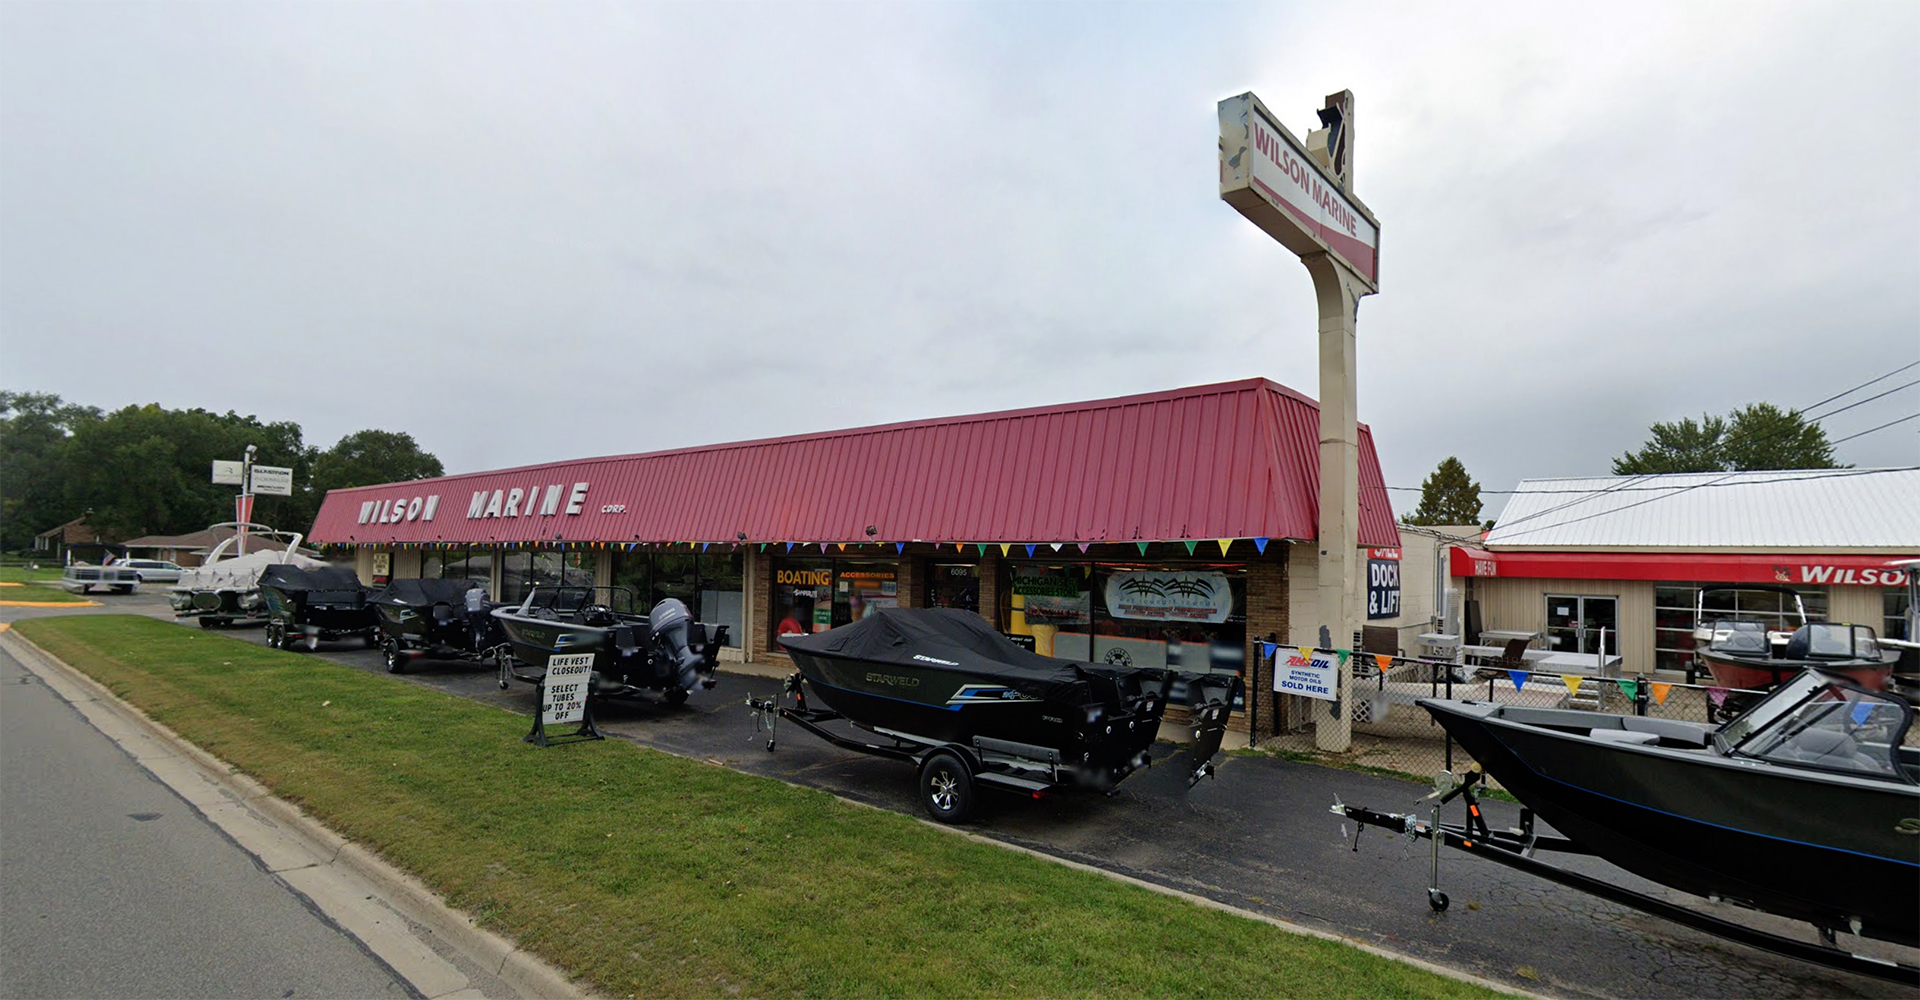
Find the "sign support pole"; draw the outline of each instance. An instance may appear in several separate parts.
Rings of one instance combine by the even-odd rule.
[[[1358,553],[1358,455],[1356,349],[1357,306],[1363,292],[1348,271],[1328,253],[1305,254],[1301,258],[1313,279],[1318,306],[1319,390],[1319,457],[1317,595],[1321,621],[1331,633],[1332,645],[1343,645],[1354,632],[1358,618],[1353,583],[1360,579]],[[1313,703],[1317,749],[1345,753],[1351,742],[1351,662],[1343,659],[1338,667],[1336,700]]]

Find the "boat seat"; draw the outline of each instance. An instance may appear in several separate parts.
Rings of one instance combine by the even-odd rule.
[[[1661,740],[1677,742],[1692,746],[1705,746],[1711,729],[1683,721],[1635,716],[1627,716],[1621,718],[1622,726],[1628,731],[1653,734]]]
[[[1589,731],[1592,738],[1607,742],[1640,745],[1655,745],[1659,739],[1658,735],[1650,732],[1637,732],[1620,729],[1596,728]]]

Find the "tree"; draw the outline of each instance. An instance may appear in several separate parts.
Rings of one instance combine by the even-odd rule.
[[[35,534],[83,514],[87,505],[68,501],[63,486],[63,471],[68,443],[76,429],[102,419],[98,408],[65,403],[57,394],[0,390],[0,548],[14,550],[29,547]]]
[[[1415,512],[1403,521],[1411,525],[1469,525],[1479,523],[1481,514],[1480,485],[1473,481],[1457,457],[1450,456],[1439,463],[1435,471],[1422,484],[1420,502]]]
[[[1781,408],[1762,401],[1736,410],[1726,418],[1703,414],[1699,423],[1687,417],[1675,422],[1656,422],[1640,450],[1626,453],[1613,461],[1614,474],[1624,475],[1749,470],[1839,468],[1824,430],[1795,410]]]
[[[314,460],[312,485],[315,495],[322,498],[328,490],[442,476],[445,470],[437,457],[420,449],[409,433],[368,429],[347,435]]]

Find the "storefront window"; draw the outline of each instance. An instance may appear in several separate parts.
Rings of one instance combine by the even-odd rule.
[[[742,644],[743,556],[736,552],[693,553],[632,551],[615,553],[612,566],[612,585],[629,590],[638,609],[645,612],[660,600],[670,596],[682,600],[701,623],[728,626],[728,645],[737,647]]]
[[[530,580],[533,564],[533,552],[525,550],[504,552],[501,556],[502,578],[500,599],[509,602],[518,602],[525,598],[530,588]]]
[[[1910,594],[1903,589],[1889,588],[1883,595],[1883,613],[1884,619],[1882,635],[1887,638],[1910,640],[1917,638],[1908,634],[1908,618],[1910,611]]]
[[[824,631],[832,627],[833,570],[831,560],[775,559],[773,563],[773,578],[771,590],[771,619],[774,623],[769,649],[780,650],[776,636],[784,634],[805,634]]]
[[[1694,643],[1693,635],[1702,587],[1723,586],[1738,587],[1734,584],[1662,583],[1655,587],[1655,669],[1684,672],[1693,661]],[[1762,621],[1770,631],[1790,631],[1801,624],[1791,596],[1777,591],[1744,589],[1707,592],[1703,609],[1707,618],[1733,618]],[[1828,613],[1828,593],[1823,589],[1798,589],[1810,620],[1825,620]]]
[[[837,626],[861,619],[878,609],[898,606],[897,563],[840,561],[835,564],[832,623]]]
[[[950,608],[978,612],[978,565],[973,563],[932,563],[927,566],[927,607]]]
[[[1001,626],[1019,642],[1031,641],[1036,651],[1066,659],[1193,671],[1242,671],[1245,660],[1245,568],[1238,564],[1065,563],[1009,563],[1002,566]]]
[[[492,586],[492,568],[495,556],[491,550],[475,547],[465,550],[465,558],[463,567],[459,572],[455,572],[454,565],[450,554],[446,572],[448,578],[464,575],[466,579],[488,587]]]

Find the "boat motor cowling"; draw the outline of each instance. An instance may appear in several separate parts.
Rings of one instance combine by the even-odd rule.
[[[676,675],[679,687],[692,691],[699,683],[699,674],[713,671],[706,656],[691,649],[688,640],[689,627],[694,624],[692,615],[682,601],[668,597],[655,605],[648,616],[652,653],[656,667],[664,667],[667,673]]]

